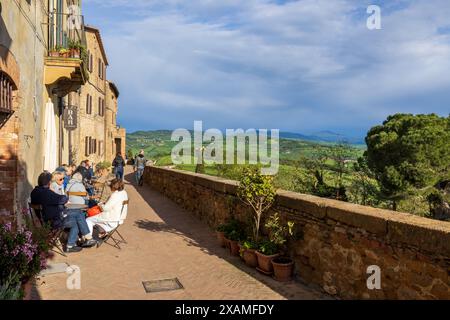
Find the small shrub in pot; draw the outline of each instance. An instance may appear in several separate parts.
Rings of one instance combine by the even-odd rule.
[[[258,262],[256,254],[256,250],[258,249],[258,244],[251,240],[247,240],[245,241],[244,241],[241,247],[241,255],[247,266],[254,268],[258,267]]]

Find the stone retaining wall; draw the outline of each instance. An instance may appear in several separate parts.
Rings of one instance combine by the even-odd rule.
[[[280,213],[284,220],[295,221],[297,238],[290,242],[290,252],[296,263],[296,273],[302,281],[319,286],[328,293],[344,299],[450,299],[450,223],[423,218],[407,214],[361,206],[348,203],[285,191],[279,191],[272,210]],[[237,182],[220,178],[177,170],[154,167],[147,167],[144,176],[146,185],[160,192],[214,228],[231,216],[243,220],[249,219],[251,212],[236,196]],[[367,286],[368,273],[367,268],[373,265],[379,266],[381,273],[381,289],[369,290]]]

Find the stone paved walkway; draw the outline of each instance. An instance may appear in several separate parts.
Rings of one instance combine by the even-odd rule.
[[[318,299],[326,298],[321,294],[297,282],[281,284],[248,267],[237,257],[231,257],[226,250],[218,246],[214,233],[203,223],[166,198],[146,187],[136,187],[130,169],[128,169],[126,179],[127,183],[126,187],[130,200],[127,219],[121,230],[128,243],[119,250],[107,245],[96,248],[86,249],[79,253],[70,254],[67,258],[57,255],[51,263],[64,263],[79,266],[81,270],[81,290],[67,290],[66,285],[67,275],[63,273],[48,275],[39,279],[36,284],[35,297],[42,299],[223,299]],[[185,289],[155,293],[146,293],[141,281],[171,278],[178,277]]]

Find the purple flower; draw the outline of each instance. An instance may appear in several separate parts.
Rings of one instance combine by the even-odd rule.
[[[15,257],[19,254],[20,250],[20,247],[16,247],[11,253],[13,257]]]
[[[32,232],[30,231],[25,231],[25,237],[27,241],[27,242],[31,242],[32,240]]]
[[[12,231],[12,224],[13,223],[9,222],[5,224],[4,227],[5,231],[10,232]]]

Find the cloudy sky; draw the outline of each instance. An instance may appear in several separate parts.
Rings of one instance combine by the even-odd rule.
[[[397,112],[450,114],[450,0],[300,0],[296,1],[264,0],[84,0],[83,11],[87,23],[101,28],[110,64],[108,78],[116,82],[121,92],[119,122],[131,132],[136,130],[185,128],[192,129],[194,120],[204,120],[204,128],[276,128],[286,131],[308,133],[329,130],[353,136],[363,136],[370,127],[382,122],[386,116]],[[367,30],[366,21],[369,16],[366,11],[369,4],[381,6],[382,30]]]

